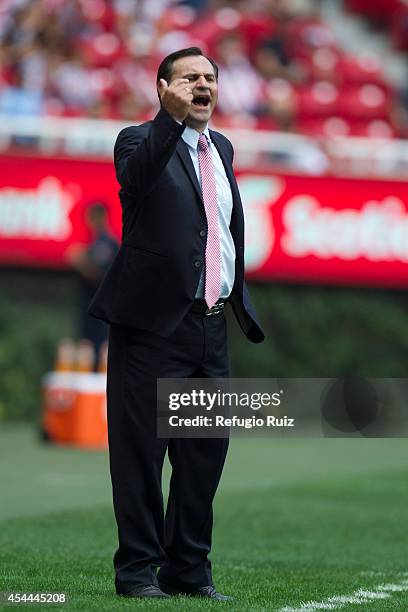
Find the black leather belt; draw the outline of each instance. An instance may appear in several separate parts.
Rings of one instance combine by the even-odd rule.
[[[221,299],[216,302],[210,309],[204,299],[195,299],[191,307],[189,312],[202,315],[209,316],[217,315],[222,313],[224,309],[226,303],[226,299]]]

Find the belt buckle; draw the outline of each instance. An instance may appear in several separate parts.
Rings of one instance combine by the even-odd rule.
[[[223,311],[225,302],[220,302],[222,303],[217,303],[212,306],[211,308],[207,308],[207,310],[205,312],[205,316],[213,316],[219,314]]]

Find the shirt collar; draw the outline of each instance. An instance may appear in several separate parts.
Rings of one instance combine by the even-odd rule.
[[[198,142],[200,134],[194,129],[188,126],[186,126],[182,135],[183,140],[191,147],[196,151],[198,147]],[[207,138],[208,143],[212,142],[211,141],[208,125],[207,125],[203,132]]]

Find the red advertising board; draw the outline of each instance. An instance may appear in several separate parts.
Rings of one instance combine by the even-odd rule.
[[[408,287],[408,182],[285,175],[253,169],[237,172],[246,218],[246,263],[248,278],[296,282],[398,287]],[[93,201],[103,201],[108,206],[112,228],[120,237],[121,213],[117,194],[118,190],[112,163],[105,161],[3,156],[0,160],[0,264],[53,267],[68,267],[67,250],[72,244],[88,242],[89,236],[84,220],[86,207]]]
[[[119,236],[121,229],[120,208],[118,203],[116,179],[112,163],[101,161],[27,157],[0,156],[0,264],[5,264],[53,267],[64,267],[68,265],[66,256],[69,246],[76,243],[86,243],[90,237],[85,222],[85,209],[92,201],[104,201],[110,211],[110,220],[114,230]]]

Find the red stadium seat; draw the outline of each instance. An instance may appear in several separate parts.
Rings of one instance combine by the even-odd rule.
[[[217,11],[208,13],[203,17],[195,21],[189,29],[189,33],[192,38],[203,42],[210,54],[214,54],[214,48],[219,38],[231,32],[239,31],[242,24],[242,16],[238,11],[232,8],[224,8]]]
[[[310,58],[302,58],[301,64],[307,74],[309,79],[330,81],[339,85],[344,84],[353,84],[357,85],[370,83],[378,85],[384,88],[388,88],[389,86],[384,74],[383,66],[380,58],[377,54],[367,52],[354,55],[349,54],[345,54],[336,49],[330,48],[322,48],[313,52]]]
[[[277,22],[268,16],[262,15],[253,15],[244,13],[240,26],[240,30],[244,37],[250,54],[254,52],[255,48],[263,42],[272,39],[277,35],[278,27]]]
[[[340,83],[343,79],[340,68],[341,68],[341,53],[336,49],[328,47],[323,47],[314,51],[308,56],[297,58],[297,63],[310,81],[329,81],[335,83]]]
[[[395,137],[395,131],[391,124],[387,121],[383,120],[375,120],[362,124],[354,129],[353,135],[357,135],[366,136],[373,138],[381,138],[390,139]]]
[[[322,137],[347,136],[351,134],[351,125],[344,119],[337,116],[332,116],[334,117],[307,119],[300,120],[296,123],[296,127],[299,132],[312,137]]]
[[[311,19],[305,20],[295,19],[286,27],[286,34],[288,41],[288,51],[292,57],[309,57],[314,50],[321,48],[328,48],[337,49],[337,44],[334,33],[328,25],[318,19]]]
[[[156,23],[159,32],[166,32],[176,30],[183,30],[191,28],[196,19],[196,11],[191,7],[185,5],[175,6],[164,11],[158,19]]]
[[[339,100],[339,105],[342,111],[342,115],[345,117],[363,120],[387,118],[390,107],[390,100],[388,94],[381,88],[376,85],[368,84],[357,87],[352,87],[341,90]]]
[[[110,68],[113,63],[125,55],[125,50],[118,36],[115,34],[108,32],[102,32],[90,38],[82,39],[78,40],[77,45],[86,61],[88,65],[97,68],[101,68],[103,67]]]
[[[303,87],[299,91],[298,113],[300,117],[325,117],[337,114],[339,102],[339,90],[333,83],[322,81]]]
[[[369,83],[378,85],[384,87],[388,86],[384,73],[382,61],[380,57],[374,53],[366,52],[360,54],[344,56],[341,60],[339,68],[345,83],[352,84],[365,84]]]
[[[115,22],[115,12],[110,1],[102,0],[83,0],[79,3],[85,20],[92,25],[96,25],[101,30],[107,32],[113,30]]]
[[[359,137],[382,138],[390,139],[395,137],[395,131],[389,122],[382,120],[364,121],[352,120],[348,120],[338,116],[318,119],[305,119],[297,123],[296,127],[299,132],[314,137],[358,136]]]

